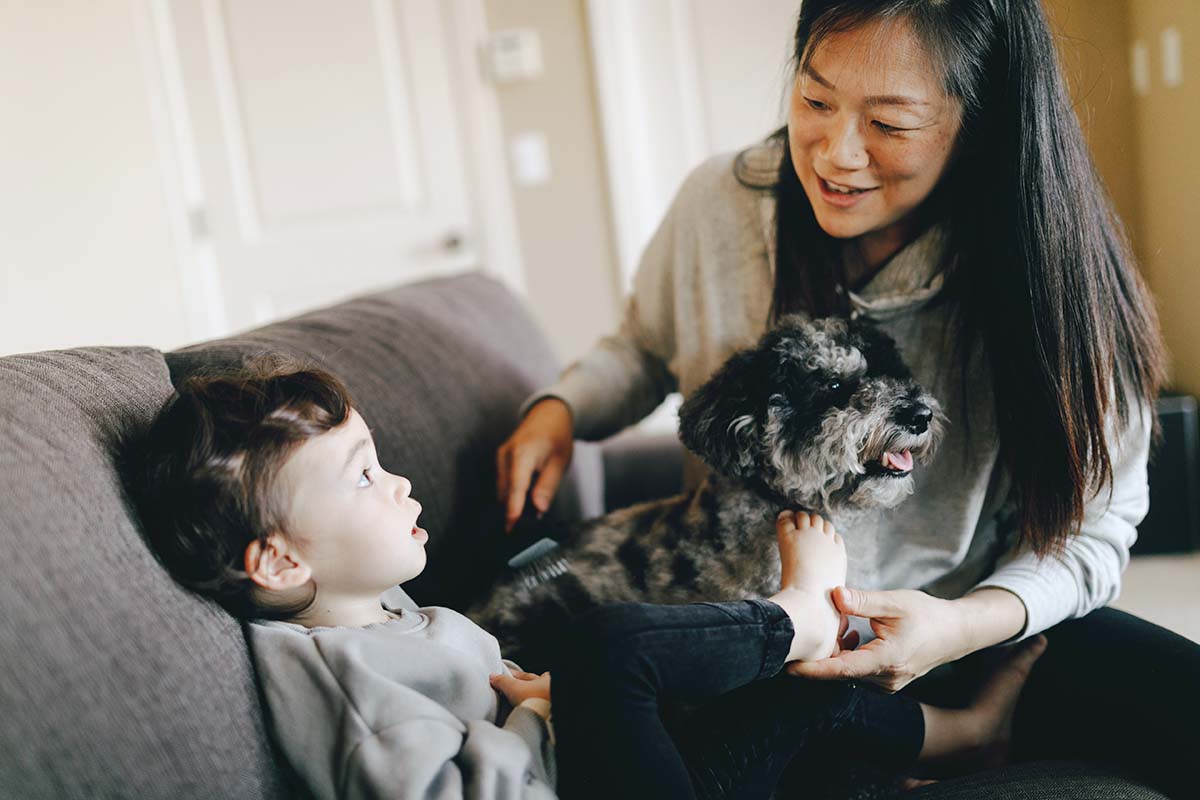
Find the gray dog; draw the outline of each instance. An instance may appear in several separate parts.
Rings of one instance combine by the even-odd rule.
[[[528,667],[545,668],[561,624],[589,608],[613,602],[679,603],[765,597],[779,590],[780,568],[774,522],[783,508],[813,510],[835,523],[861,509],[897,506],[912,490],[914,461],[927,462],[932,456],[946,422],[936,401],[915,382],[890,338],[868,323],[786,317],[753,347],[735,353],[680,409],[680,437],[711,469],[711,474],[694,492],[640,504],[576,525],[545,564],[538,582],[521,575],[501,584],[484,605],[468,614]]]

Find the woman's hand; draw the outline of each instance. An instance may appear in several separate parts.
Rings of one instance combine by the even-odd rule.
[[[531,698],[551,699],[550,688],[550,672],[545,672],[540,675],[521,671],[514,671],[513,675],[497,674],[490,676],[490,682],[493,688],[499,690],[514,708],[524,701]]]
[[[870,592],[840,587],[833,592],[834,601],[840,613],[869,618],[877,639],[857,649],[842,649],[829,658],[810,662],[794,662],[786,667],[792,675],[813,679],[860,679],[873,683],[890,692],[895,692],[935,667],[962,657],[975,650],[964,617],[956,601],[942,600],[917,590],[903,590]]]
[[[510,531],[524,509],[525,500],[534,472],[539,474],[532,493],[532,501],[539,514],[544,514],[549,507],[564,473],[570,462],[573,450],[573,426],[569,408],[561,399],[549,397],[539,401],[531,407],[513,434],[502,444],[497,453],[498,501],[505,506],[505,532]]]

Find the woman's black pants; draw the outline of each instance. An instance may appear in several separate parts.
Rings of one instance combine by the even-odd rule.
[[[1011,756],[1014,761],[1054,759],[1086,760],[1124,767],[1173,798],[1200,797],[1194,770],[1200,762],[1200,645],[1138,617],[1106,607],[1046,630],[1048,648],[1035,665],[1020,698],[1014,720]],[[968,700],[996,652],[984,651],[935,671],[904,690],[906,694],[937,706],[963,705]]]
[[[779,674],[793,637],[792,623],[780,607],[764,599],[735,602],[663,606],[635,604],[610,605],[577,619],[551,672],[553,719],[557,737],[558,791],[562,798],[769,798],[785,767],[808,743],[833,743],[897,771],[913,763],[923,743],[924,721],[918,702],[901,695],[888,695],[854,683],[803,680]]]

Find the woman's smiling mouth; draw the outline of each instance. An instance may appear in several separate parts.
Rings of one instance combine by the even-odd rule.
[[[817,175],[818,183],[821,192],[822,198],[832,205],[845,208],[857,204],[865,196],[876,190],[879,187],[863,188],[857,188],[829,182]]]

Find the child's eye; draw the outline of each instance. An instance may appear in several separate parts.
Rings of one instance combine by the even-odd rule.
[[[367,488],[373,484],[373,480],[370,474],[370,468],[366,468],[361,471],[357,486],[360,488]]]

